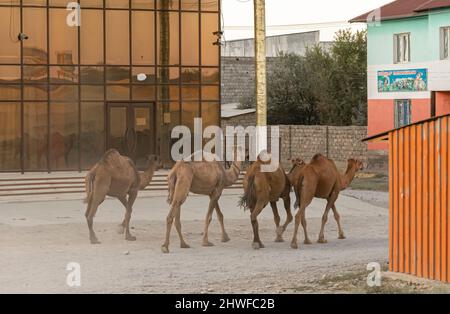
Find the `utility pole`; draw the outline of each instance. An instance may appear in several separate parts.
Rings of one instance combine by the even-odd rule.
[[[266,70],[266,34],[265,11],[265,0],[254,0],[254,17],[255,37],[254,41],[255,53],[255,80],[256,84],[255,88],[256,96],[256,113],[257,145],[257,155],[262,151],[267,149],[267,93]]]

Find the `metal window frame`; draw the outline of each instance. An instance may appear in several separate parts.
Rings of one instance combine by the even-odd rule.
[[[121,85],[128,86],[130,93],[129,99],[120,100],[124,102],[133,102],[133,86],[142,85],[158,87],[165,84],[158,82],[158,69],[163,66],[158,63],[158,45],[157,41],[158,29],[157,15],[161,10],[157,8],[157,3],[152,9],[132,8],[132,0],[128,0],[128,8],[107,8],[104,0],[102,7],[83,7],[83,10],[94,10],[102,12],[103,24],[103,64],[81,64],[81,32],[79,27],[77,31],[77,45],[78,53],[77,64],[72,65],[78,70],[78,79],[76,83],[51,83],[50,67],[69,66],[65,64],[51,64],[50,59],[50,13],[52,9],[66,9],[66,6],[50,5],[50,0],[46,0],[45,5],[25,4],[20,0],[18,4],[0,4],[0,7],[19,8],[20,32],[24,32],[23,13],[24,8],[34,8],[46,10],[46,26],[47,36],[46,40],[47,60],[45,64],[38,64],[47,68],[47,78],[44,84],[47,88],[47,100],[34,101],[24,99],[24,87],[34,84],[24,82],[24,67],[31,65],[26,63],[23,56],[24,42],[20,41],[20,63],[0,63],[0,66],[20,66],[20,81],[15,84],[1,84],[5,85],[20,85],[20,101],[0,100],[0,104],[5,103],[20,103],[21,142],[20,147],[20,172],[41,172],[80,171],[87,170],[82,167],[81,137],[82,125],[82,103],[103,103],[105,114],[107,104],[116,101],[107,98],[107,87],[113,85]],[[171,103],[178,102],[179,106],[179,118],[181,124],[182,118],[182,86],[196,86],[199,90],[199,100],[186,100],[186,102],[199,102],[198,116],[201,117],[203,104],[218,104],[217,108],[219,120],[217,125],[221,126],[221,70],[221,46],[217,48],[218,60],[218,65],[202,65],[202,14],[217,14],[218,25],[216,30],[221,30],[222,19],[221,15],[222,1],[218,0],[218,10],[202,10],[202,4],[200,0],[196,10],[182,10],[182,5],[178,2],[178,8],[166,11],[178,13],[179,23],[179,34],[178,38],[179,52],[179,60],[178,65],[171,65],[167,67],[178,67],[180,76],[178,84],[179,92],[179,100],[160,100],[157,92],[154,99],[144,100],[137,100],[136,103],[144,102],[155,103],[156,107]],[[57,170],[51,169],[50,150],[50,136],[51,124],[50,107],[52,103],[66,103],[65,102],[78,103],[78,123],[77,146],[78,152],[77,169]],[[25,169],[24,115],[24,103],[38,102],[47,104],[47,162],[46,169],[34,170]],[[127,11],[129,19],[129,65],[116,65],[106,64],[107,45],[106,40],[107,33],[106,24],[106,11]],[[154,12],[154,32],[155,40],[154,44],[155,56],[154,64],[144,65],[134,65],[132,50],[132,14],[135,11]],[[184,13],[198,13],[198,39],[198,64],[191,66],[182,65],[182,15]],[[51,100],[50,87],[55,85],[61,85],[78,86],[78,100]],[[107,84],[106,79],[106,67],[120,67],[123,66],[130,67],[128,84]],[[103,82],[91,84],[81,83],[81,68],[88,66],[103,67]],[[132,72],[133,67],[154,68],[156,81],[151,84],[134,84]],[[81,100],[81,86],[103,86],[103,100]],[[182,70],[187,67],[199,69],[199,84],[184,84],[181,79]],[[217,100],[202,100],[202,86],[217,86],[219,94]],[[203,82],[202,69],[215,69],[219,72],[218,82],[214,84]],[[160,153],[160,146],[162,142],[158,133],[156,143],[156,151]],[[104,124],[105,135],[104,144],[106,149],[106,128],[107,122],[105,119]],[[16,170],[6,171],[1,172],[19,172]],[[80,4],[80,0],[75,1]]]

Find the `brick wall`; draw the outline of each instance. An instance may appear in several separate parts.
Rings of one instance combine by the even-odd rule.
[[[222,83],[221,90],[221,100],[222,104],[235,103],[239,103],[244,96],[248,95],[254,91],[255,83],[255,63],[254,58],[248,57],[221,57],[221,79]],[[267,58],[267,71],[270,72],[277,58]]]
[[[377,164],[372,166],[371,157],[367,149],[367,143],[360,141],[367,136],[367,127],[353,126],[346,127],[324,126],[281,125],[280,128],[280,148],[282,164],[287,170],[290,166],[289,159],[298,157],[308,161],[316,154],[320,153],[334,160],[339,168],[345,168],[348,158],[357,158],[368,164],[369,168],[378,170],[382,170],[387,167],[387,155],[381,156],[382,163],[378,157]],[[229,119],[222,119],[222,127],[241,125],[245,127],[250,125],[254,125],[255,117],[254,113],[241,116]]]

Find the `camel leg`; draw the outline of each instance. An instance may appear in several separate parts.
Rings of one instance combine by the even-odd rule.
[[[126,209],[125,220],[124,218],[125,226],[124,224],[125,232],[125,239],[128,241],[136,241],[136,237],[131,235],[129,225],[131,217],[133,205],[137,197],[138,192],[137,191],[133,191],[129,193],[128,202]]]
[[[301,219],[302,212],[299,210],[295,216],[295,224],[293,236],[291,243],[291,248],[296,249],[298,249],[298,245],[297,240],[298,231]]]
[[[94,195],[89,202],[88,207],[85,214],[89,230],[90,240],[91,244],[100,244],[100,242],[96,236],[95,232],[93,228],[93,219],[95,216],[98,209],[98,207],[103,201],[106,195],[106,192],[101,198],[98,192],[97,195]]]
[[[178,210],[179,212],[180,208],[178,207],[179,208],[172,207],[166,219],[166,234],[165,241],[161,248],[162,252],[165,253],[169,253],[169,244],[170,234],[174,218],[174,213]]]
[[[203,238],[203,243],[202,245],[207,247],[209,246],[213,246],[214,244],[208,241],[208,233],[209,225],[212,219],[212,215],[215,208],[215,200],[211,199],[209,205],[205,221],[204,231]]]
[[[251,220],[254,236],[252,247],[255,249],[265,248],[261,241],[259,235],[258,223],[257,218],[258,216],[266,205],[266,204],[259,202],[257,202],[257,203],[251,214]]]
[[[230,241],[230,239],[225,229],[224,222],[224,217],[222,212],[219,206],[218,202],[217,202],[215,207],[217,216],[221,227],[222,235],[222,242],[226,242]]]
[[[181,224],[181,209],[179,206],[175,216],[175,225],[177,232],[179,236],[180,242],[180,248],[190,248],[190,247],[185,241],[182,235]]]
[[[283,242],[283,238],[281,236],[278,232],[278,231],[280,227],[280,221],[281,221],[278,210],[276,202],[270,202],[270,205],[272,209],[274,217],[274,221],[276,226],[276,230],[277,236],[275,240],[275,242]]]
[[[126,225],[125,217],[124,219],[120,225],[119,225],[118,229],[118,233],[120,234],[124,234],[125,232],[125,223]],[[121,196],[123,197],[118,197],[119,200],[125,208],[126,210],[128,206],[128,202],[126,196]]]
[[[339,232],[339,235],[338,239],[344,239],[346,238],[342,228],[340,220],[340,216],[338,212],[337,211],[336,207],[333,203],[332,209],[334,214],[334,217],[337,223]]]
[[[277,228],[277,239],[280,238],[283,242],[282,237],[282,236],[285,231],[287,227],[293,220],[293,216],[291,212],[291,200],[289,195],[284,197],[283,196],[283,201],[286,213],[286,219],[285,223],[281,226]]]
[[[307,231],[306,211],[306,208],[301,208],[303,209],[298,212],[301,214],[301,220],[302,226],[304,230],[304,238],[305,236],[304,244],[308,245],[312,244],[312,241],[309,239]]]

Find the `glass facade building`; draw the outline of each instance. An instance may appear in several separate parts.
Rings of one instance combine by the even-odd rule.
[[[172,128],[177,125],[193,126],[195,117],[203,117],[203,127],[220,124],[220,50],[217,33],[220,29],[220,0],[79,0],[80,11],[67,10],[68,0],[0,0],[0,171],[37,171],[84,170],[90,168],[108,148],[116,148],[142,165],[149,154],[160,154],[168,167],[172,162],[170,156]],[[69,26],[73,21],[79,22],[80,26]]]

